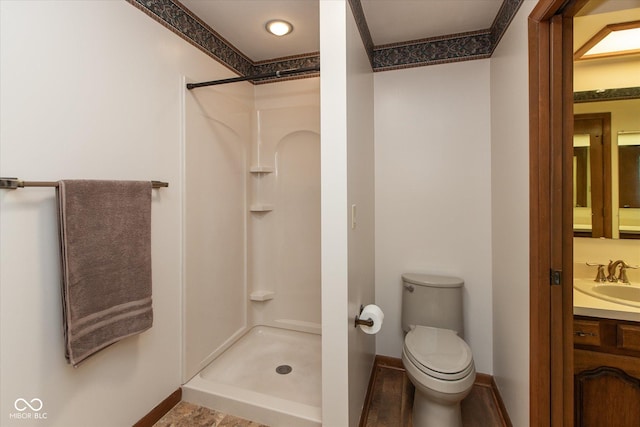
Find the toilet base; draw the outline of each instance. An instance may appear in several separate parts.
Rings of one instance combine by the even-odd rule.
[[[415,367],[408,358],[403,348],[402,360],[408,377],[415,388],[413,408],[413,427],[462,427],[461,407],[460,402],[471,392],[476,376],[474,368],[467,377],[455,381],[444,381],[428,376]]]
[[[429,398],[417,388],[416,389],[414,398],[412,419],[413,423],[413,427],[462,427],[462,422],[460,401],[453,403],[449,402],[437,401],[432,400],[433,396]]]

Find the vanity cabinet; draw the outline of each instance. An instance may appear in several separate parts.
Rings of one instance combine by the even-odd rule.
[[[640,323],[616,320],[574,316],[574,338],[575,426],[594,427],[604,426],[629,427],[639,427],[640,420]]]

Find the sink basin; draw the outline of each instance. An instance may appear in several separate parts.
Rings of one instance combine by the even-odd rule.
[[[640,286],[626,284],[610,283],[601,283],[587,280],[575,279],[574,282],[574,288],[582,292],[597,298],[617,303],[635,307],[640,307]]]
[[[594,291],[599,294],[613,298],[631,301],[638,303],[640,303],[640,287],[637,287],[629,285],[618,285],[616,284],[608,285],[599,285],[595,286]]]

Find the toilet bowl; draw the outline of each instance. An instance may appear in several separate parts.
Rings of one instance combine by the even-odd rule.
[[[441,276],[425,274],[405,273],[402,277],[403,290],[402,307],[402,329],[406,333],[402,353],[402,360],[409,378],[416,390],[413,407],[413,427],[462,427],[460,403],[469,393],[473,386],[476,374],[471,349],[463,339],[464,328],[462,299],[463,280],[455,277]]]
[[[470,392],[475,380],[475,369],[470,348],[453,330],[420,326],[416,326],[406,335],[403,347],[402,360],[409,378],[416,389],[413,408],[413,427],[458,427],[462,426],[460,403]]]

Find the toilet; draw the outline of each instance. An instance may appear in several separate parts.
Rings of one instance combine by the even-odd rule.
[[[423,274],[406,273],[402,275],[403,286],[402,307],[402,326],[405,336],[402,354],[402,360],[409,378],[415,388],[415,394],[413,406],[413,427],[462,427],[460,403],[469,393],[474,383],[476,374],[471,349],[463,339],[462,289],[464,282],[460,278]]]

